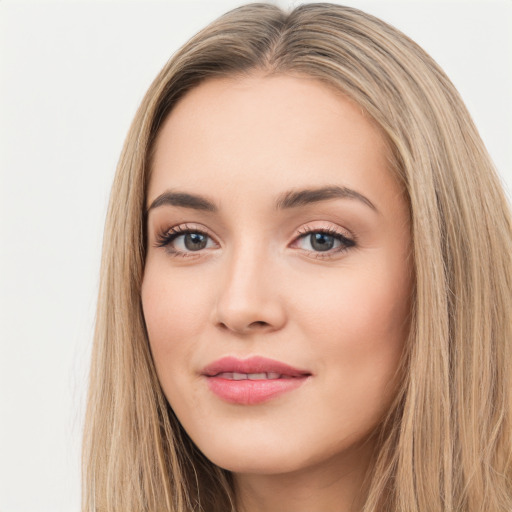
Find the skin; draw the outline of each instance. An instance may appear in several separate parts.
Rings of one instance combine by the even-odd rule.
[[[350,511],[359,509],[363,495],[362,484],[374,447],[370,435],[388,409],[396,391],[397,371],[407,334],[411,292],[410,229],[407,203],[401,188],[388,170],[389,154],[383,136],[373,122],[346,97],[311,78],[282,75],[265,76],[257,73],[247,78],[210,79],[189,92],[172,111],[159,132],[147,197],[147,207],[168,190],[203,195],[218,206],[217,213],[165,204],[150,209],[148,217],[148,251],[142,290],[143,308],[156,369],[165,394],[189,436],[213,463],[234,472],[239,507],[246,512]],[[256,354],[312,372],[301,387],[255,406],[227,403],[210,391],[200,371],[208,364],[224,356],[248,357]],[[348,187],[364,196],[373,206],[355,197],[333,198],[282,210],[275,209],[276,198],[285,191],[324,186]],[[188,250],[182,235],[163,248],[157,238],[177,226],[208,233],[207,245],[201,250]],[[338,252],[339,239],[330,250],[320,252],[303,230],[334,230],[355,243]],[[186,256],[173,254],[172,250],[188,251]]]

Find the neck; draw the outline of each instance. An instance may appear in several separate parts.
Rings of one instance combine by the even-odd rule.
[[[349,454],[345,453],[307,468],[283,474],[235,474],[234,478],[238,509],[241,512],[310,512],[314,511],[331,512],[361,512],[367,490],[365,478],[370,461],[373,447],[369,443],[355,449]]]

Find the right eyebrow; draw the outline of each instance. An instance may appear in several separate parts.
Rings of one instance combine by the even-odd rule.
[[[158,207],[166,205],[174,206],[193,209],[203,211],[214,212],[215,214],[218,210],[216,205],[204,197],[181,192],[166,191],[157,197],[146,210],[146,215],[151,210]]]

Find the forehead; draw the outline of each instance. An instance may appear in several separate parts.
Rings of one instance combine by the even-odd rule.
[[[282,75],[265,76],[255,75],[242,78],[209,79],[188,92],[175,107],[165,121],[157,137],[148,194],[148,202],[169,187],[191,187],[205,194],[217,194],[224,190],[230,191],[232,199],[245,192],[262,199],[282,189],[329,185],[349,186],[354,189],[371,187],[378,196],[378,189],[393,180],[388,170],[389,152],[381,131],[359,106],[334,89],[312,78]]]

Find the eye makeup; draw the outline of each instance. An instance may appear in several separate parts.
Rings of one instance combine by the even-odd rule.
[[[354,236],[346,231],[339,230],[332,227],[323,228],[307,226],[298,230],[293,241],[289,246],[296,248],[310,257],[327,259],[332,258],[356,246],[356,240]],[[200,257],[205,252],[219,247],[219,245],[210,234],[203,229],[187,224],[172,227],[164,231],[157,233],[155,247],[165,249],[170,256],[183,258],[192,257]]]

